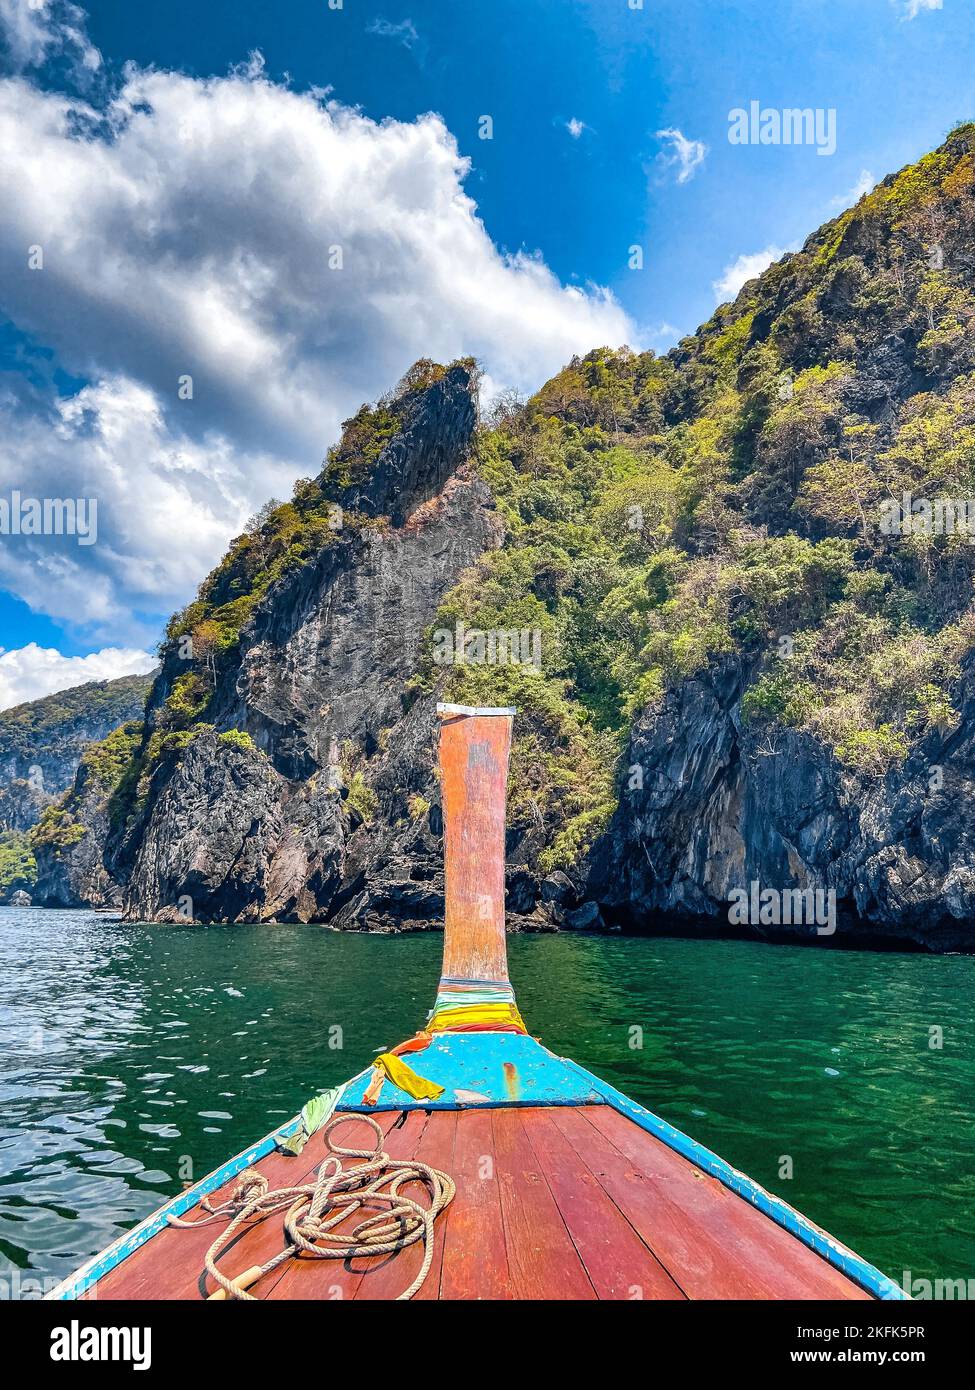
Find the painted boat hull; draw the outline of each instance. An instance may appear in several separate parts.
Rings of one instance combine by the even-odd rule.
[[[382,1117],[385,1148],[392,1158],[418,1159],[454,1178],[457,1195],[436,1222],[432,1265],[417,1296],[431,1298],[904,1298],[900,1287],[782,1201],[681,1132],[576,1064],[556,1056],[527,1034],[508,978],[504,902],[505,797],[514,710],[439,705],[446,879],[444,958],[438,994],[425,1030],[343,1086],[338,1112]],[[212,1291],[200,1269],[215,1232],[212,1223],[192,1232],[171,1227],[168,1216],[199,1218],[202,1198],[227,1201],[237,1175],[254,1166],[274,1189],[309,1183],[326,1157],[321,1133],[312,1136],[300,1159],[277,1153],[277,1143],[300,1128],[297,1117],[177,1197],[61,1284],[50,1298],[206,1298]],[[396,1298],[414,1283],[418,1246],[348,1262],[304,1256],[266,1267],[285,1247],[279,1217],[236,1230],[230,1279],[264,1269],[250,1293],[255,1298]]]
[[[372,1068],[348,1081],[337,1104],[338,1113],[374,1115],[390,1128],[428,1125],[427,1144],[433,1143],[438,1124],[455,1136],[478,1129],[481,1157],[497,1169],[503,1216],[536,1199],[539,1183],[555,1197],[546,1210],[549,1232],[533,1230],[550,1253],[551,1271],[535,1270],[532,1282],[509,1281],[500,1297],[585,1297],[627,1297],[906,1298],[898,1285],[777,1197],[694,1140],[570,1060],[557,1057],[532,1037],[503,1033],[438,1035],[422,1054],[422,1074],[445,1088],[438,1100],[416,1101],[387,1080],[375,1106],[363,1103]],[[166,1217],[191,1215],[204,1197],[229,1188],[240,1173],[274,1157],[277,1185],[293,1180],[280,1174],[307,1170],[310,1163],[276,1154],[277,1143],[298,1130],[297,1116],[177,1196],[62,1283],[49,1298],[205,1298],[209,1290],[200,1277],[199,1238],[171,1228]],[[586,1242],[614,1250],[616,1278],[574,1270],[578,1249]],[[372,1280],[369,1272],[357,1268],[356,1298],[394,1298],[410,1278]],[[644,1295],[646,1252],[663,1268],[677,1290]],[[484,1195],[479,1188],[462,1202],[468,1261],[478,1254],[480,1236],[469,1215]],[[286,1292],[251,1290],[257,1297],[323,1298],[310,1275]],[[588,1229],[577,1231],[580,1195],[589,1200]],[[429,1296],[449,1296],[453,1276],[446,1273]],[[388,1270],[408,1255],[404,1251],[392,1261],[373,1256],[376,1268]],[[563,1145],[557,1166],[545,1168],[554,1146]],[[447,1210],[448,1242],[455,1213]],[[628,1200],[636,1201],[637,1215],[626,1210]],[[572,1230],[573,1249],[565,1243],[566,1230]],[[186,1264],[180,1279],[172,1265]],[[334,1276],[315,1270],[320,1282]],[[573,1200],[572,1183],[583,1183]]]

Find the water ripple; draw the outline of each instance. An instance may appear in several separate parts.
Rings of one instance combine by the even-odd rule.
[[[438,974],[441,939],[433,934],[384,939],[301,928],[130,927],[90,913],[0,909],[0,1276],[12,1266],[48,1277],[61,1277],[176,1192],[295,1112],[314,1091],[347,1078],[421,1023]],[[906,1268],[921,1278],[975,1278],[975,1017],[975,960],[769,946],[738,942],[544,936],[512,939],[511,968],[523,1014],[554,1051],[571,1055],[789,1200],[896,1277]]]

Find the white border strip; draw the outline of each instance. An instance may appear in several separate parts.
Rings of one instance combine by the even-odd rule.
[[[513,707],[502,708],[474,707],[448,703],[438,702],[436,708],[437,713],[443,715],[486,716],[513,716],[517,714],[517,709]]]

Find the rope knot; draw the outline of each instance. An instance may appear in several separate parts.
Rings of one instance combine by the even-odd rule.
[[[328,1151],[312,1183],[269,1191],[268,1179],[252,1168],[243,1174],[229,1199],[216,1209],[202,1202],[209,1215],[193,1223],[170,1218],[175,1225],[194,1226],[223,1216],[230,1222],[208,1251],[204,1260],[207,1272],[229,1299],[254,1300],[244,1285],[229,1278],[215,1264],[245,1222],[258,1221],[275,1212],[284,1211],[285,1248],[265,1263],[247,1272],[247,1286],[291,1257],[350,1260],[363,1256],[393,1254],[420,1239],[425,1243],[421,1270],[400,1299],[411,1299],[424,1281],[432,1263],[434,1222],[454,1198],[456,1187],[449,1176],[420,1161],[392,1159],[383,1149],[384,1134],[373,1117],[350,1113],[334,1116],[321,1130]],[[340,1125],[356,1122],[372,1127],[373,1147],[355,1148],[337,1144],[332,1136]],[[351,1229],[344,1223],[368,1211]],[[346,1169],[342,1159],[362,1160]],[[412,1185],[415,1195],[408,1195],[401,1189]]]
[[[264,1197],[269,1189],[269,1183],[267,1178],[255,1170],[251,1169],[246,1171],[239,1183],[235,1187],[230,1198],[230,1203],[243,1207]]]

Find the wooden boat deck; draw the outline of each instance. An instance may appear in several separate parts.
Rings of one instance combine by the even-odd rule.
[[[417,1300],[601,1299],[869,1299],[869,1294],[763,1213],[607,1104],[378,1112],[375,1116],[386,1134],[385,1148],[393,1158],[416,1157],[452,1175],[458,1195],[437,1224],[433,1264]],[[194,1231],[166,1228],[101,1278],[89,1295],[102,1299],[200,1299],[213,1291],[203,1277],[203,1255],[223,1228],[215,1222]],[[350,1261],[292,1258],[249,1290],[260,1299],[393,1299],[407,1287],[422,1264],[422,1246],[419,1242],[393,1255]],[[246,1230],[219,1263],[233,1277],[283,1248],[282,1218],[279,1213]],[[310,1181],[326,1152],[320,1135],[315,1135],[298,1159],[274,1152],[255,1165],[275,1187]],[[357,1130],[350,1124],[340,1142],[356,1146]],[[215,1205],[229,1196],[234,1180],[212,1195]]]
[[[504,902],[505,791],[513,710],[438,705],[444,818],[446,899],[443,971],[428,1027],[337,1088],[314,1099],[345,1117],[369,1113],[380,1124],[390,1158],[420,1161],[451,1176],[457,1195],[435,1223],[432,1265],[416,1297],[422,1300],[855,1299],[904,1297],[894,1283],[716,1155],[570,1060],[556,1056],[525,1031],[507,972]],[[243,1170],[256,1167],[274,1190],[310,1184],[326,1156],[327,1123],[306,1117],[302,1115],[252,1145],[93,1259],[47,1297],[65,1298],[201,1300],[210,1296],[203,1259],[229,1217],[188,1229],[166,1225],[166,1209],[192,1221],[205,1214],[197,1204],[206,1191],[214,1207],[229,1199]],[[246,1287],[258,1300],[393,1300],[411,1288],[423,1266],[424,1248],[420,1240],[391,1254],[351,1259],[290,1257]],[[220,1274],[235,1280],[264,1266],[285,1249],[284,1210],[240,1228],[219,1259]],[[351,1124],[341,1129],[340,1147],[373,1150],[375,1130]],[[300,1131],[315,1130],[298,1159],[279,1152],[275,1144]],[[360,1220],[374,1214],[360,1207],[330,1233],[349,1237]]]

